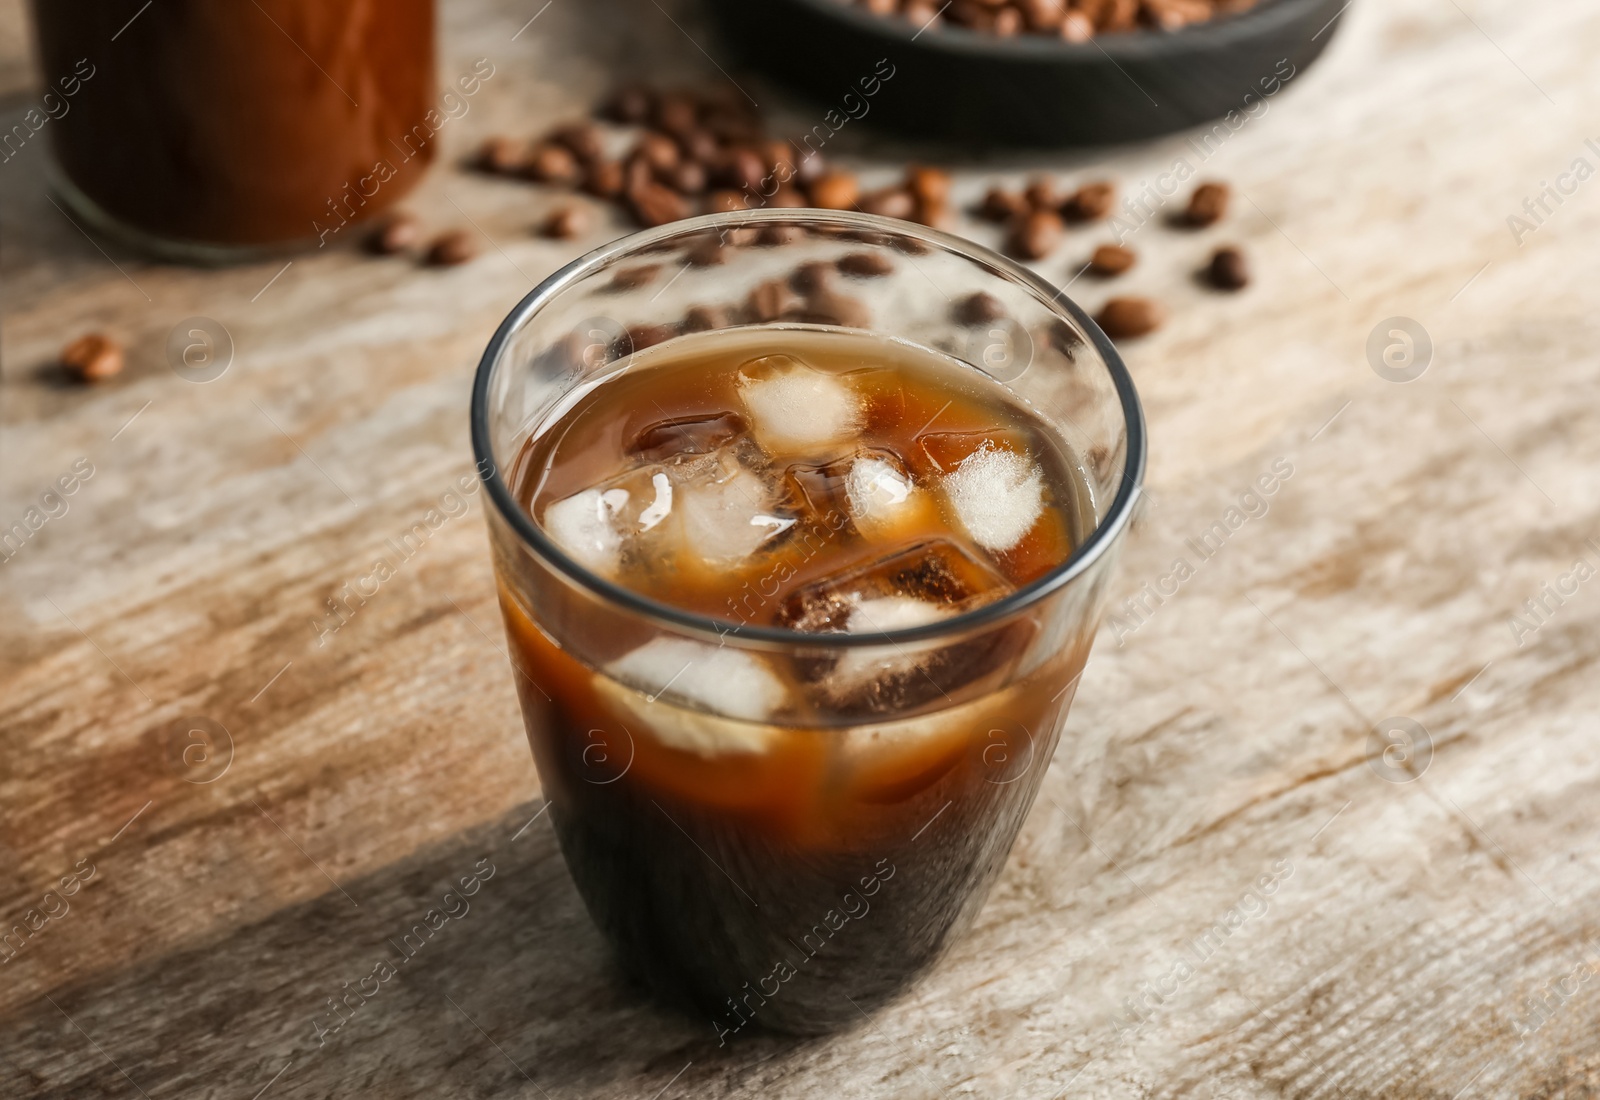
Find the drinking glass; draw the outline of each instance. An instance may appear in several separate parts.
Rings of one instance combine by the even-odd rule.
[[[1077,306],[1036,275],[977,244],[911,223],[852,213],[783,209],[708,215],[632,235],[598,249],[547,278],[514,309],[488,344],[477,374],[470,413],[474,448],[488,492],[492,551],[522,711],[554,827],[577,890],[627,970],[706,1021],[723,1041],[750,1028],[823,1033],[881,1005],[926,971],[972,922],[1003,865],[1056,747],[1100,617],[1115,552],[1138,499],[1146,457],[1142,414],[1130,376],[1110,342]],[[843,328],[916,345],[989,374],[1034,410],[1080,478],[1080,536],[1069,560],[998,601],[927,625],[875,634],[802,634],[771,625],[769,586],[757,583],[719,619],[658,602],[585,569],[561,550],[531,516],[527,442],[577,400],[632,363],[646,346],[760,325],[784,351],[784,329]],[[888,712],[808,711],[803,729],[751,715],[741,681],[752,659],[823,668],[838,660],[940,669],[931,691],[912,692]],[[845,270],[889,273],[844,281],[803,299],[793,291],[795,269],[851,256]],[[677,675],[655,674],[616,659],[663,638],[684,658]]]

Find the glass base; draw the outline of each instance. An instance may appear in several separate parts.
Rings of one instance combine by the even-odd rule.
[[[88,229],[153,259],[190,265],[217,267],[250,263],[284,257],[307,251],[316,245],[316,237],[275,244],[234,245],[164,237],[133,225],[108,212],[70,180],[53,158],[46,158],[46,185],[63,200],[73,216],[82,220]]]

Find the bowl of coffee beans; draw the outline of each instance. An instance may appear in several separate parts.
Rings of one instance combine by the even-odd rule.
[[[1320,55],[1342,21],[1348,0],[764,0],[709,0],[726,37],[755,65],[819,103],[819,135],[830,136],[853,119],[909,135],[979,146],[1069,147],[1129,142],[1212,123],[1230,132],[1257,116]]]

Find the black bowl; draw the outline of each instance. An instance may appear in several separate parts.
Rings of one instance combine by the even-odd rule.
[[[1120,143],[1181,130],[1237,112],[1245,118],[1299,75],[1323,52],[1348,0],[1265,0],[1249,11],[1169,32],[1145,30],[1106,35],[1084,44],[1028,34],[1005,39],[944,24],[922,31],[899,17],[881,17],[839,0],[708,0],[726,38],[754,65],[811,97],[833,113],[818,135],[838,129],[841,119],[858,117],[905,134],[979,145],[1055,147]]]

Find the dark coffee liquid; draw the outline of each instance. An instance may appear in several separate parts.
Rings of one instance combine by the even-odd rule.
[[[592,913],[631,971],[730,1035],[752,1024],[808,1033],[839,1027],[896,994],[970,922],[1003,864],[1049,759],[1084,656],[1085,638],[1046,639],[1040,625],[1024,615],[924,646],[845,651],[799,647],[772,656],[653,635],[565,637],[556,645],[549,620],[536,626],[510,584],[501,587],[532,744],[565,857]],[[589,568],[648,596],[726,620],[830,635],[871,633],[951,616],[1000,598],[1064,561],[1085,529],[1089,503],[1069,454],[1043,421],[980,372],[901,343],[817,330],[760,329],[680,339],[636,357],[635,366],[585,393],[533,436],[512,477],[529,513]],[[790,397],[806,415],[786,417]]]
[[[425,0],[160,0],[141,11],[143,0],[33,1],[44,80],[74,79],[66,113],[46,123],[60,168],[73,186],[104,212],[125,225],[166,240],[239,246],[315,241],[325,230],[372,215],[394,203],[413,186],[435,154],[429,113],[435,106],[433,1]]]

